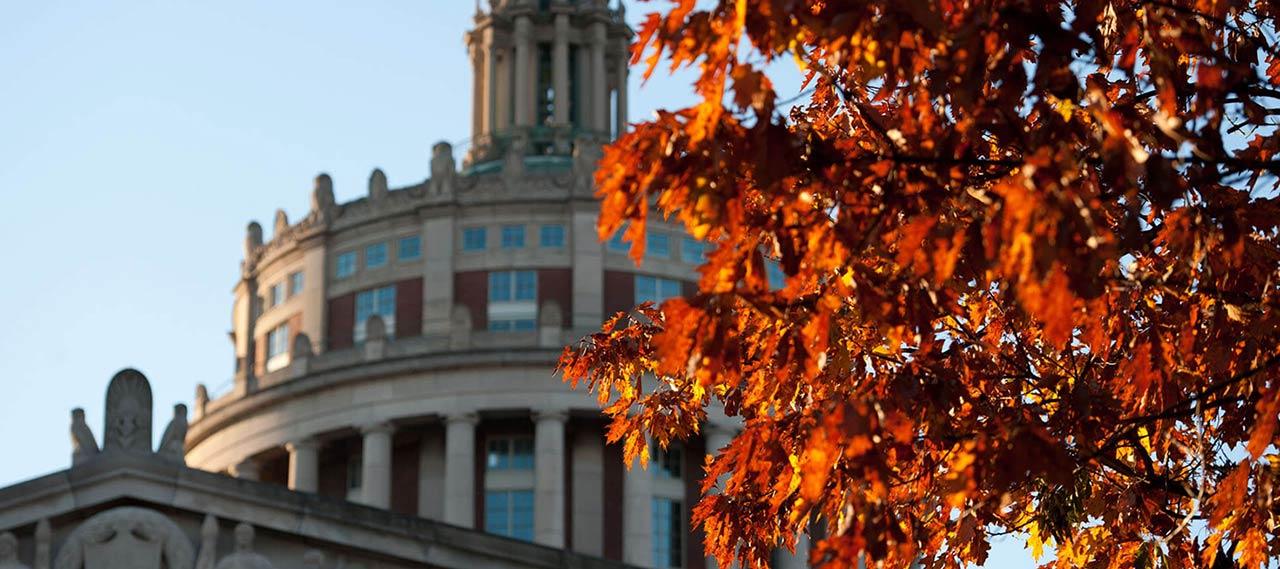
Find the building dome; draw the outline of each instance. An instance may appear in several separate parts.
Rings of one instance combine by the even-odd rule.
[[[249,226],[232,313],[235,368],[233,388],[221,394],[199,388],[187,437],[187,464],[573,551],[654,567],[704,567],[701,538],[690,529],[689,511],[697,496],[704,451],[727,444],[734,424],[714,412],[704,436],[659,454],[648,470],[624,468],[619,446],[605,443],[603,418],[593,394],[568,388],[553,372],[560,352],[616,312],[694,290],[703,247],[675,226],[656,223],[651,227],[644,266],[633,265],[621,240],[599,243],[591,176],[602,145],[626,128],[627,45],[632,34],[618,10],[597,1],[495,1],[479,11],[466,41],[475,72],[472,139],[461,161],[450,143],[436,143],[424,160],[425,181],[405,187],[390,187],[382,170],[372,172],[366,197],[337,204],[329,175],[316,176],[309,214],[293,223],[277,214],[269,241],[256,221]]]

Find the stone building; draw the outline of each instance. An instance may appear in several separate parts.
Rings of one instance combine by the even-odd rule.
[[[371,567],[608,567],[619,562],[642,567],[708,567],[688,514],[697,497],[704,454],[728,444],[736,423],[712,409],[702,437],[657,453],[649,469],[626,469],[618,446],[605,444],[603,418],[593,394],[568,388],[553,371],[562,348],[599,328],[606,316],[693,290],[704,246],[672,224],[651,225],[643,267],[633,264],[619,238],[602,244],[597,237],[592,175],[603,145],[627,128],[627,46],[632,36],[621,11],[600,0],[491,0],[465,38],[474,71],[472,137],[460,165],[447,142],[433,146],[425,181],[391,189],[383,171],[371,172],[366,197],[337,204],[329,175],[316,176],[308,214],[294,223],[277,210],[268,240],[259,223],[249,223],[232,312],[234,387],[213,396],[199,385],[186,436],[161,444],[160,453],[181,457],[167,463],[146,452],[96,456],[46,482],[56,496],[76,496],[59,519],[76,519],[114,504],[168,508],[170,523],[132,510],[118,516],[176,528],[194,543],[210,523],[223,551],[255,536],[232,521],[268,528],[264,539],[278,566]],[[0,516],[0,529],[17,527],[26,544],[40,542],[37,521],[50,515],[34,508]],[[802,555],[778,555],[779,567],[804,567]],[[64,543],[70,530],[56,523],[48,543]],[[7,499],[27,491],[0,490],[0,514]],[[85,510],[80,495],[106,496]],[[133,481],[102,491],[113,480]]]

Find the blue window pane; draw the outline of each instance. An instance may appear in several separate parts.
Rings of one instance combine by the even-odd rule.
[[[611,238],[608,243],[608,248],[611,250],[621,252],[625,252],[629,250],[629,244],[623,240],[623,235],[627,227],[623,226],[618,229]]]
[[[511,284],[512,273],[503,271],[489,272],[489,301],[508,301],[511,297]]]
[[[765,262],[766,272],[768,283],[771,288],[779,289],[785,287],[786,276],[780,265],[777,261],[768,258]]]
[[[513,441],[511,460],[511,468],[530,470],[534,468],[534,444],[532,438],[518,438]]]
[[[668,234],[651,232],[647,234],[646,242],[647,244],[647,254],[652,257],[665,259],[670,257],[670,240]]]
[[[681,285],[679,281],[668,279],[658,279],[660,287],[659,293],[662,301],[674,297],[681,295]]]
[[[464,228],[463,235],[463,251],[483,251],[486,247],[487,236],[485,228],[481,227]]]
[[[540,230],[540,247],[559,248],[564,246],[565,234],[565,228],[561,225],[543,225]]]
[[[421,242],[419,236],[412,236],[399,239],[397,247],[398,260],[415,260],[421,257]]]
[[[536,329],[536,322],[532,319],[520,319],[511,321],[511,328],[517,331],[532,331]]]
[[[523,248],[525,243],[525,229],[523,225],[506,225],[502,227],[501,238],[502,236],[502,248],[508,249],[511,248]]]
[[[508,439],[496,439],[488,441],[487,468],[497,470],[506,469],[509,465],[509,449],[510,447]]]
[[[507,332],[512,330],[512,321],[508,320],[491,320],[488,326],[488,330],[496,332]]]
[[[365,262],[366,268],[377,268],[385,265],[387,261],[387,244],[384,242],[367,246],[365,252]]]
[[[700,264],[704,262],[706,258],[706,250],[705,243],[691,237],[684,237],[681,244],[681,259],[684,263],[693,264]]]
[[[289,278],[290,286],[290,296],[296,295],[301,293],[303,289],[303,272],[299,271],[291,274]]]
[[[522,301],[527,300],[531,301],[536,299],[536,272],[532,271],[519,271],[515,273],[516,275],[516,287],[514,300]]]
[[[355,273],[356,261],[356,252],[347,252],[339,255],[336,260],[335,274],[336,278],[343,278],[351,276]]]

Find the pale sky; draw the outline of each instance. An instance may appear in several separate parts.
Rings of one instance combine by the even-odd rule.
[[[91,429],[100,435],[106,381],[122,367],[136,367],[148,376],[154,389],[157,438],[176,402],[191,402],[197,382],[215,389],[230,382],[234,358],[227,332],[246,222],[256,219],[268,228],[275,209],[283,207],[295,221],[307,212],[312,177],[319,172],[331,173],[340,202],[364,195],[369,171],[380,166],[394,188],[426,179],[431,146],[438,140],[460,143],[470,135],[470,69],[461,35],[471,25],[472,0],[291,0],[285,1],[89,0],[0,3],[0,238],[9,251],[0,280],[0,457],[0,487],[70,466],[69,411],[83,406]],[[632,120],[691,102],[689,77],[656,78],[643,88],[633,74],[630,101]],[[1010,541],[996,547],[988,567],[1031,567],[1022,544]],[[632,2],[628,15],[637,20],[649,7]]]

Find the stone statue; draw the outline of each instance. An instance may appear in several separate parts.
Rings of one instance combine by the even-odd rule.
[[[136,507],[119,507],[94,515],[71,532],[60,547],[54,562],[54,569],[193,569],[194,556],[191,543],[182,530],[167,517],[152,510]]]
[[[86,423],[83,408],[74,408],[71,413],[71,423],[70,430],[73,448],[72,465],[78,465],[98,454],[99,450],[96,440],[91,430]]]
[[[211,513],[205,517],[201,527],[201,543],[199,553],[195,565],[195,569],[215,569],[217,554],[217,543],[219,528],[217,520]]]
[[[251,221],[246,228],[246,235],[244,256],[246,260],[250,258],[257,249],[263,245],[263,231],[261,225],[255,221]]]
[[[335,206],[335,200],[333,190],[332,180],[328,174],[321,173],[315,178],[311,204],[311,211],[323,217],[328,215]]]
[[[379,201],[385,199],[388,194],[388,183],[385,173],[381,170],[375,168],[370,176],[368,184],[368,199],[371,201]]]
[[[239,523],[235,529],[235,550],[232,554],[225,557],[218,563],[215,569],[273,569],[273,565],[263,556],[253,552],[254,528],[246,523]]]
[[[366,341],[381,341],[386,339],[386,327],[384,319],[380,315],[374,314],[369,317],[365,323],[366,332],[365,337]]]
[[[37,524],[35,532],[36,545],[34,567],[36,569],[51,569],[52,533],[51,526],[48,520],[42,518]]]
[[[188,430],[187,407],[183,404],[175,404],[174,409],[174,415],[164,432],[156,452],[164,458],[185,464],[185,438]]]
[[[274,216],[273,235],[273,239],[278,239],[286,233],[290,226],[287,214],[283,209],[277,209]]]
[[[195,417],[197,420],[204,416],[209,400],[210,400],[207,387],[202,383],[196,385],[195,402]]]
[[[31,569],[21,562],[18,557],[18,539],[10,532],[5,532],[0,535],[0,569]]]
[[[291,359],[295,359],[307,358],[313,355],[313,347],[308,335],[301,332],[295,336],[291,352]]]
[[[126,369],[117,373],[109,384],[106,400],[103,452],[119,451],[151,453],[152,429],[152,395],[148,380],[139,371],[132,369]]]
[[[453,155],[453,147],[447,142],[441,141],[433,145],[430,166],[431,173],[430,190],[433,195],[449,195],[453,193],[454,179],[456,175],[456,165]]]

